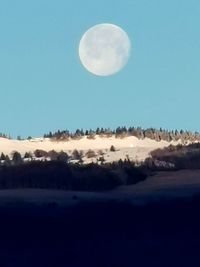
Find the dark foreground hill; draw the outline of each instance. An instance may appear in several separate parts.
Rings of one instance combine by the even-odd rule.
[[[71,267],[82,266],[92,267],[101,266],[125,267],[140,266],[200,266],[199,250],[200,246],[200,170],[166,171],[147,178],[146,170],[138,168],[128,162],[103,166],[89,165],[85,166],[65,164],[58,162],[37,163],[30,165],[3,166],[0,170],[0,186],[5,189],[0,191],[0,266],[4,267],[62,267],[67,266]],[[90,189],[103,191],[105,192],[86,192]],[[85,192],[72,191],[68,189],[84,190]],[[33,188],[46,188],[46,190],[39,190]],[[116,185],[122,185],[116,189]],[[72,183],[74,178],[76,183]],[[58,189],[55,193],[53,189]]]
[[[30,204],[25,205],[9,206],[0,206],[0,256],[1,266],[29,267],[66,266],[74,267],[77,266],[120,266],[192,266],[199,266],[200,262],[199,256],[200,240],[200,217],[199,213],[200,201],[200,197],[197,196],[192,198],[163,201],[138,206],[125,202],[112,202],[114,201],[81,203],[74,206],[65,207],[52,204],[38,207]]]
[[[81,266],[109,266],[119,267],[134,266],[199,266],[200,262],[199,254],[200,242],[200,216],[199,212],[200,202],[200,170],[183,170],[171,172],[161,172],[135,185],[122,186],[113,190],[104,192],[85,192],[42,189],[30,189],[0,190],[0,266],[17,267],[54,267],[67,266],[72,267]]]

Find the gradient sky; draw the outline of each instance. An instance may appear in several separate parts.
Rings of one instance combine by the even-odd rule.
[[[36,0],[32,1],[22,0],[0,0],[0,131],[15,136],[19,134],[25,137],[29,135],[38,136],[50,130],[65,129],[73,130],[77,128],[116,127],[120,125],[150,127],[173,129],[186,129],[200,131],[200,7],[200,0],[170,0],[166,1],[154,0],[99,0],[57,0]],[[127,32],[132,42],[132,54],[127,66],[120,72],[114,76],[104,77],[95,76],[85,70],[79,61],[78,52],[78,47],[81,36],[87,29],[96,24],[105,22],[117,24]]]

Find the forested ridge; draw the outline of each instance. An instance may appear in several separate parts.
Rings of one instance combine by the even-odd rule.
[[[176,130],[167,130],[160,128],[161,129],[152,128],[144,129],[141,127],[128,127],[128,128],[124,126],[125,127],[117,127],[114,131],[109,128],[99,128],[99,127],[95,130],[90,129],[90,130],[77,129],[75,132],[71,133],[71,132],[67,130],[62,130],[64,131],[59,130],[54,132],[50,132],[46,134],[44,134],[44,138],[50,138],[58,140],[66,140],[70,138],[75,139],[81,138],[82,137],[87,136],[87,138],[94,138],[96,134],[97,135],[105,137],[110,137],[114,135],[117,138],[123,138],[129,136],[134,136],[138,138],[139,139],[149,138],[153,140],[159,141],[164,140],[170,142],[170,141],[174,141],[181,140],[182,142],[191,141],[200,141],[200,135],[198,132],[194,132],[181,130],[180,131]]]
[[[140,139],[149,138],[153,140],[159,141],[164,140],[169,142],[174,141],[181,140],[182,142],[187,141],[200,141],[200,133],[196,131],[196,132],[185,130],[169,130],[161,128],[157,129],[152,127],[148,128],[136,127],[133,126],[129,127],[121,126],[114,129],[98,127],[94,130],[94,129],[85,130],[81,129],[76,129],[73,133],[66,129],[64,130],[50,131],[42,136],[45,138],[49,138],[57,140],[68,140],[69,138],[74,139],[79,139],[85,136],[88,138],[95,138],[96,135],[104,137],[109,137],[114,136],[117,138],[122,138],[130,136],[134,136]],[[5,138],[12,139],[11,135],[0,132],[0,137]],[[25,140],[18,134],[17,139],[20,140]],[[32,139],[32,137],[28,135],[27,139]]]

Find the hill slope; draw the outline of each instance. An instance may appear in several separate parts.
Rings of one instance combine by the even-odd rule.
[[[130,136],[122,138],[116,138],[114,135],[110,137],[102,137],[95,135],[93,139],[90,139],[85,136],[77,140],[71,139],[64,141],[57,141],[47,138],[38,138],[27,140],[16,140],[12,139],[0,138],[0,153],[11,156],[13,151],[17,151],[23,155],[27,152],[35,153],[33,152],[38,149],[43,150],[47,152],[54,150],[58,152],[62,151],[67,152],[70,156],[74,150],[82,151],[83,157],[83,161],[86,163],[92,162],[96,162],[99,157],[103,156],[106,162],[110,162],[117,161],[121,158],[123,160],[127,158],[134,161],[142,161],[149,156],[149,153],[155,149],[167,147],[171,144],[176,145],[182,141],[174,141],[168,142],[163,140],[159,141],[156,141],[148,138],[140,139],[134,136]],[[94,151],[93,155],[87,156],[88,149]],[[114,146],[114,151],[110,151],[111,146]]]

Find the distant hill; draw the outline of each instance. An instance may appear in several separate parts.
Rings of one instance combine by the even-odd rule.
[[[144,129],[140,127],[119,127],[114,130],[99,128],[95,130],[87,130],[85,131],[78,129],[73,133],[71,133],[67,130],[62,131],[50,132],[42,137],[40,138],[32,138],[22,139],[19,137],[16,139],[12,139],[4,134],[0,134],[0,163],[2,164],[13,159],[14,155],[17,160],[28,161],[37,160],[48,161],[60,158],[64,161],[75,163],[98,163],[100,164],[112,162],[116,162],[120,160],[128,160],[134,162],[135,164],[139,164],[149,157],[151,157],[151,152],[158,149],[162,149],[170,146],[187,145],[200,142],[200,134],[182,130],[180,131],[175,130],[171,131],[160,129],[148,128],[150,129]],[[21,155],[16,155],[17,151]]]

